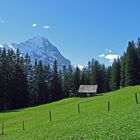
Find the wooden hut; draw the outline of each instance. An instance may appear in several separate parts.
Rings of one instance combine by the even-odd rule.
[[[80,85],[79,89],[78,93],[79,92],[80,97],[86,97],[95,96],[97,92],[98,85]]]

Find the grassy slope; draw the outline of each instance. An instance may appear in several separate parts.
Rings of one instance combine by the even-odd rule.
[[[103,96],[99,96],[90,98],[75,98],[65,99],[58,102],[52,103],[47,105],[43,105],[36,107],[18,110],[11,112],[4,113],[0,113],[0,123],[5,120],[5,134],[0,136],[0,140],[43,140],[95,140],[93,139],[100,140],[140,140],[140,104],[136,105],[134,93],[136,92],[140,93],[140,87],[139,85],[134,87],[130,87],[119,90],[111,93],[105,94]],[[49,122],[48,110],[52,110],[52,122]],[[110,112],[107,111],[107,103],[110,99],[111,108]],[[77,103],[80,103],[81,111],[78,115],[77,108]],[[22,120],[25,120],[25,131],[22,130]],[[139,95],[139,101],[140,99],[140,94]],[[0,130],[1,132],[1,125]]]

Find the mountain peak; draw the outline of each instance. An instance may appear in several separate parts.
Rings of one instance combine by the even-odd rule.
[[[44,41],[50,43],[47,38],[46,38],[42,36],[35,36],[32,38],[27,40],[26,42],[28,42],[38,44],[43,44]]]
[[[51,41],[50,43],[47,38],[40,36],[36,36],[24,42],[18,43],[20,44],[15,43],[11,43],[10,46],[11,46],[10,48],[19,49],[23,55],[27,53],[29,54],[32,60],[32,62],[33,64],[35,59],[40,60],[45,64],[50,64],[51,68],[53,65],[54,60],[57,60],[59,69],[63,69],[62,68],[64,64],[67,68],[70,64],[71,66],[71,62],[69,60],[62,56],[58,49],[52,44],[51,45]],[[9,46],[10,45],[4,44],[5,49],[6,48],[9,48]]]
[[[35,37],[31,38],[31,40],[49,40],[43,36],[33,36]]]

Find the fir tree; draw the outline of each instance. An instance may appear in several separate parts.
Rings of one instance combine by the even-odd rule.
[[[51,86],[51,101],[55,101],[59,100],[63,98],[62,91],[62,89],[61,80],[59,76],[58,70],[57,59],[56,61],[55,59],[52,73]]]
[[[75,93],[77,93],[80,85],[80,76],[81,72],[78,66],[75,68],[75,69],[73,77],[74,87]]]
[[[137,82],[137,75],[138,77],[137,72],[137,68],[136,70],[137,66],[137,56],[135,44],[132,40],[131,42],[128,42],[128,47],[126,53],[126,59],[125,74],[125,86],[135,85]]]
[[[115,59],[112,65],[111,72],[111,89],[114,90],[121,88],[120,87],[120,62],[119,58],[117,59]]]

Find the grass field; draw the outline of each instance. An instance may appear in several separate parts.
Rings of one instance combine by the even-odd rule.
[[[139,103],[140,101],[140,86],[136,86],[132,87],[128,87],[114,92],[107,93],[102,96],[98,96],[90,98],[71,98],[62,100],[57,102],[30,108],[11,111],[12,112],[0,113],[0,140],[140,140],[140,104],[136,104],[135,97],[135,93],[138,92]],[[1,125],[4,121],[4,135],[1,134]],[[50,109],[52,113],[52,120],[50,123],[49,114]],[[78,102],[80,105],[80,113],[78,113],[77,106]],[[110,101],[110,110],[108,113],[108,101]],[[23,130],[23,120],[25,124],[25,130]]]

